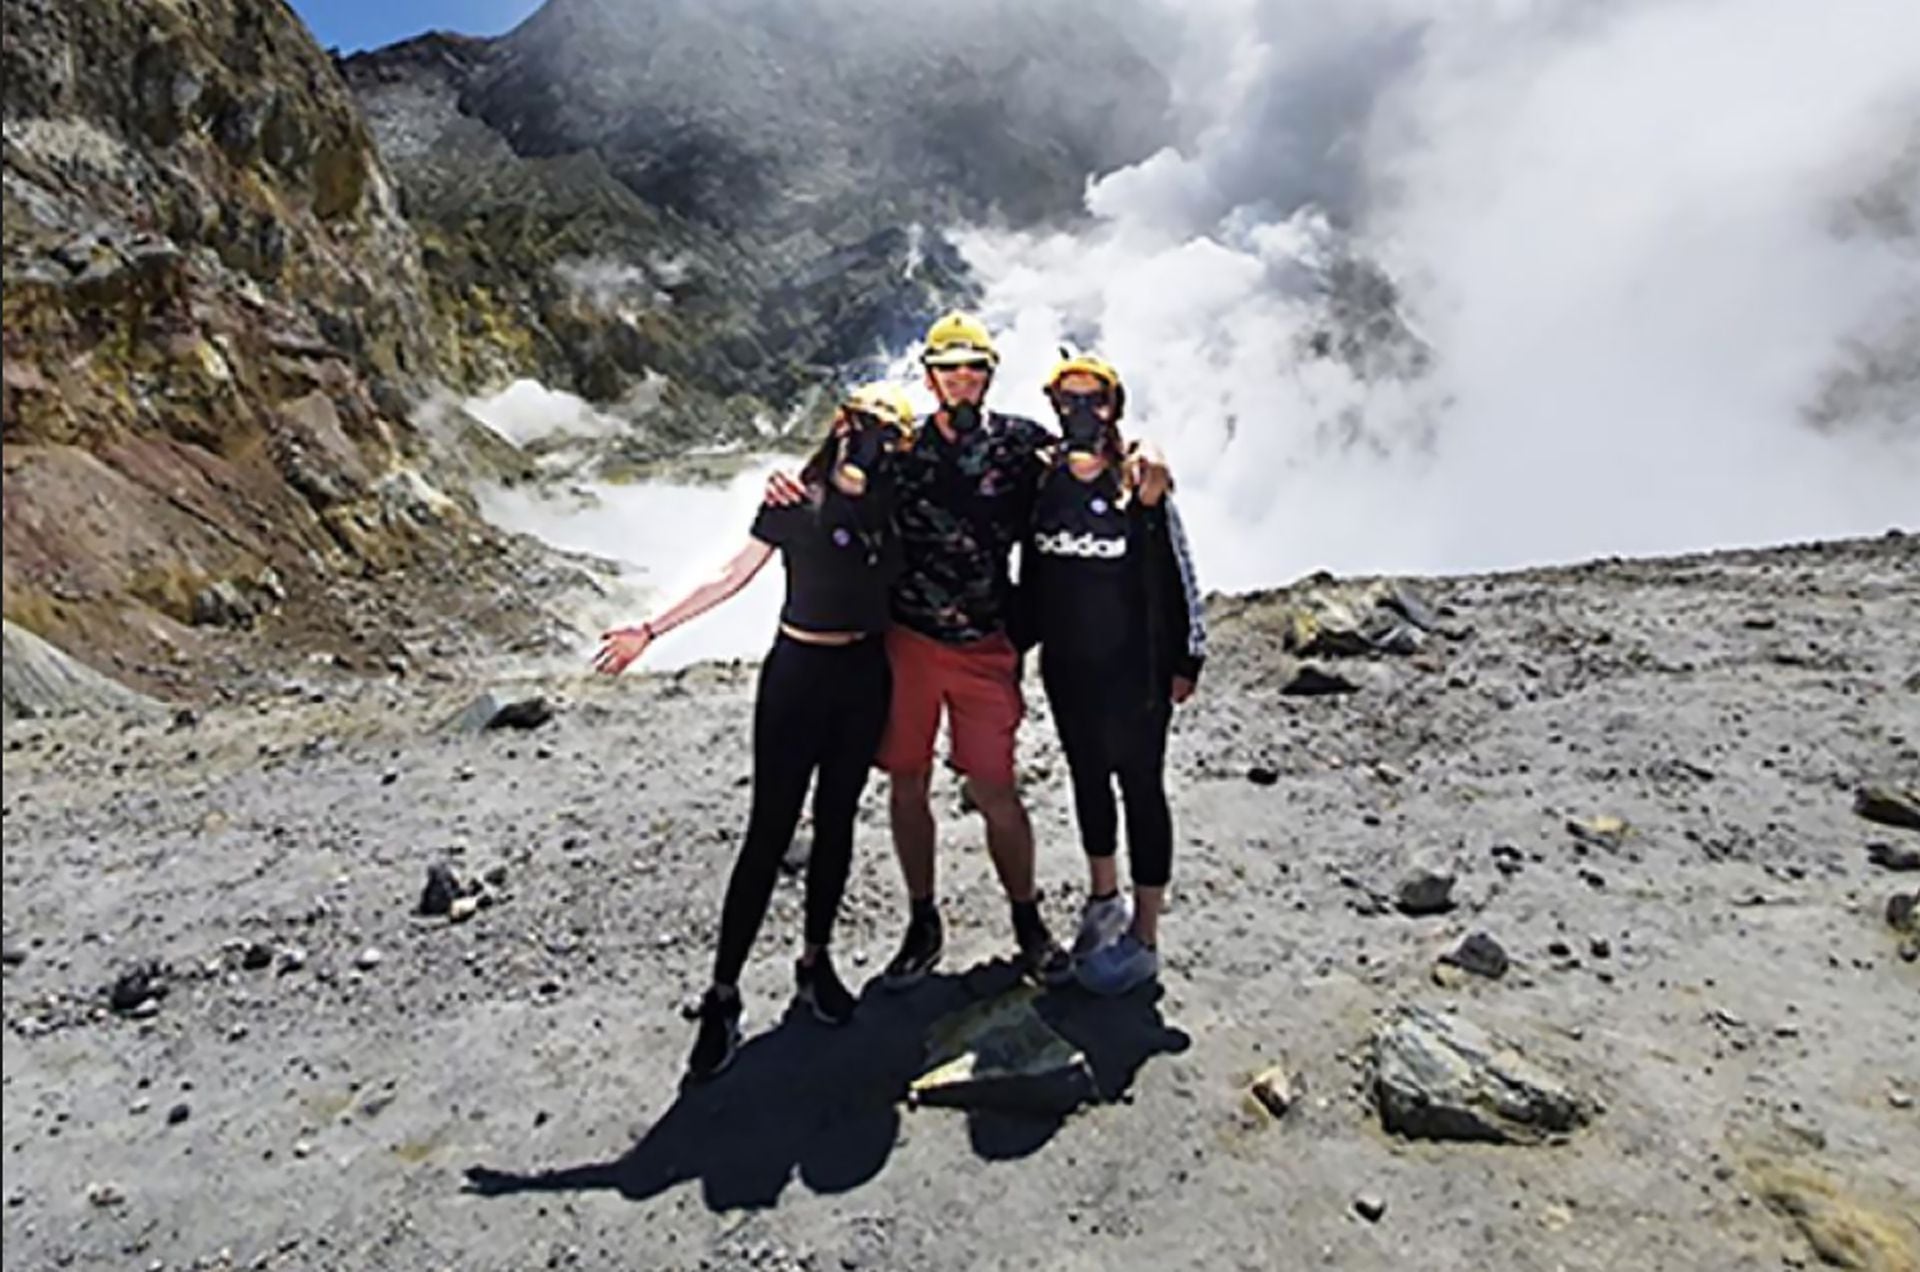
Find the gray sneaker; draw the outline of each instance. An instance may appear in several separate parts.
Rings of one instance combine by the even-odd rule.
[[[1091,992],[1105,996],[1120,996],[1155,979],[1160,968],[1157,951],[1147,946],[1129,931],[1110,944],[1096,950],[1078,965],[1076,975],[1081,985]]]
[[[1131,922],[1131,907],[1123,894],[1117,894],[1102,901],[1090,899],[1084,904],[1078,932],[1071,951],[1076,964],[1120,937],[1128,928]]]

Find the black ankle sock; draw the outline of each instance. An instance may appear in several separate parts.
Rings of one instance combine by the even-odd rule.
[[[938,913],[936,897],[930,896],[925,898],[911,899],[910,918],[915,922],[930,922],[938,919]]]
[[[1014,902],[1011,906],[1012,920],[1017,938],[1023,941],[1044,934],[1045,928],[1037,900],[1029,900],[1022,902]]]
[[[1102,903],[1116,899],[1119,895],[1119,890],[1117,887],[1104,893],[1090,894],[1090,901]]]

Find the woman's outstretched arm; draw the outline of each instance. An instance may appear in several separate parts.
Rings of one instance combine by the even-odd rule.
[[[641,655],[654,639],[715,607],[741,590],[762,568],[773,552],[775,545],[751,536],[745,546],[708,579],[700,583],[656,616],[636,626],[616,628],[602,634],[603,644],[594,661],[595,671],[616,676]]]

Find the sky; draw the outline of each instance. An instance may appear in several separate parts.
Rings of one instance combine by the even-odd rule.
[[[292,6],[323,47],[335,47],[345,53],[384,46],[434,30],[445,30],[468,35],[497,35],[512,28],[538,8],[541,0],[410,0],[406,3],[384,3],[379,0],[291,0]]]

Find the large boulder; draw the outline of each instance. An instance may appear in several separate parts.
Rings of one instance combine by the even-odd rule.
[[[1530,1144],[1571,1133],[1598,1113],[1598,1105],[1522,1054],[1518,1045],[1457,1017],[1441,1015],[1417,1006],[1402,1007],[1376,1034],[1373,1043],[1374,1093],[1382,1123],[1388,1131],[1415,1138]]]

